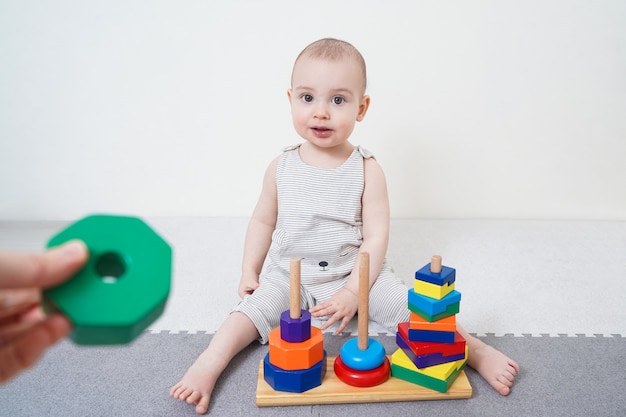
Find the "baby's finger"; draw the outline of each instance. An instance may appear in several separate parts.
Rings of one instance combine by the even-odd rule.
[[[340,335],[349,323],[351,319],[352,318],[345,316],[347,317],[344,317],[341,323],[337,329],[335,333],[335,335]]]
[[[339,320],[339,316],[336,314],[334,315],[333,315],[322,325],[321,330],[323,330],[323,331],[327,329],[333,325]]]
[[[335,312],[331,305],[319,305],[314,307],[309,310],[313,317],[318,317],[316,318],[327,316],[329,316],[335,313]]]
[[[317,313],[327,308],[329,304],[328,302],[324,302],[310,308],[309,312],[313,313]]]

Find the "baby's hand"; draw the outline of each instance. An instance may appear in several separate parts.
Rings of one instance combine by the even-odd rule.
[[[242,275],[239,285],[238,290],[238,295],[243,299],[247,295],[251,294],[259,287],[258,276],[254,275]]]
[[[329,300],[310,309],[310,312],[313,317],[318,318],[326,316],[330,316],[330,318],[322,325],[321,330],[325,330],[335,323],[341,320],[341,322],[335,333],[336,334],[340,334],[350,321],[357,311],[358,307],[358,300],[357,296],[348,290],[344,288],[339,291]]]

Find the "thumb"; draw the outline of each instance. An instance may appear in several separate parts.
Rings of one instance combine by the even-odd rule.
[[[0,252],[0,288],[43,287],[53,286],[66,280],[80,269],[88,259],[88,249],[82,241],[74,240],[51,249],[46,252],[38,254],[23,254],[11,252]]]

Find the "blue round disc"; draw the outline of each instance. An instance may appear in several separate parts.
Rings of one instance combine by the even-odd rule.
[[[370,338],[368,340],[368,348],[364,350],[358,349],[358,339],[354,338],[345,342],[340,351],[340,355],[343,363],[349,367],[356,370],[365,371],[374,369],[382,365],[386,356],[384,348],[380,342]]]

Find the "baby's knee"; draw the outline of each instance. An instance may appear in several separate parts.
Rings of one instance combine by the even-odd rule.
[[[280,285],[264,282],[256,291],[239,302],[232,311],[240,311],[249,317],[259,332],[261,343],[266,343],[270,331],[279,325],[280,315],[282,312],[289,308],[289,292],[284,290]]]

